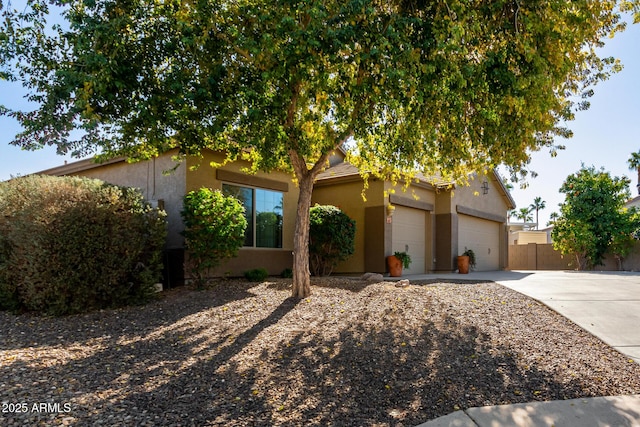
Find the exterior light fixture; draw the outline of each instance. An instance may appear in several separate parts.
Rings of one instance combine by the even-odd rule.
[[[484,181],[481,186],[483,195],[484,195],[488,194],[489,190],[488,182],[486,181]]]

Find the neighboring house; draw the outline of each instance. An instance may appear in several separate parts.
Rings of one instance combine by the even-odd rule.
[[[631,199],[625,203],[624,207],[626,208],[635,207],[639,209],[640,209],[640,196],[636,196],[635,198]]]
[[[402,274],[419,274],[431,272],[450,272],[456,269],[456,258],[468,248],[475,251],[478,271],[506,269],[508,258],[508,247],[506,226],[508,210],[515,208],[515,204],[496,172],[474,179],[469,186],[431,185],[425,178],[412,183],[406,193],[399,187],[394,188],[390,182],[372,179],[365,193],[366,201],[362,197],[363,182],[357,168],[343,161],[320,174],[316,182],[312,199],[313,203],[337,205],[356,222],[356,247],[355,254],[335,269],[336,273],[385,272],[385,258],[397,251],[407,251],[412,259],[411,267]]]
[[[530,230],[525,231],[511,231],[509,235],[509,245],[525,245],[530,243],[543,244],[550,243],[549,238],[549,234],[544,230]]]
[[[508,261],[507,212],[516,206],[495,171],[472,181],[470,187],[435,187],[424,180],[412,184],[406,193],[398,188],[394,194],[390,183],[371,180],[366,195],[367,201],[362,199],[363,182],[354,166],[344,162],[344,152],[336,152],[330,159],[330,167],[318,177],[313,195],[313,203],[332,204],[340,207],[356,221],[356,250],[354,255],[335,270],[339,273],[385,272],[385,256],[397,251],[407,251],[414,261],[406,274],[456,270],[455,258],[468,247],[476,253],[478,271],[504,269]],[[173,159],[177,152],[170,152],[155,159],[131,164],[122,159],[116,159],[100,164],[83,160],[39,172],[50,175],[78,175],[101,179],[114,184],[140,188],[146,199],[166,209],[169,229],[167,240],[168,253],[173,253],[174,270],[180,264],[184,240],[181,234],[183,227],[180,214],[183,196],[189,191],[204,187],[216,189],[238,196],[247,208],[249,224],[245,244],[236,258],[224,263],[218,270],[219,274],[241,275],[247,269],[262,267],[275,275],[292,266],[293,240],[298,190],[289,173],[279,172],[248,174],[241,170],[249,165],[240,161],[213,168],[209,164],[222,162],[224,156],[207,151],[202,158],[188,157],[177,164]],[[267,227],[259,221],[265,212],[279,221],[268,221]]]
[[[508,222],[509,238],[509,245],[525,245],[531,243],[542,244],[551,243],[551,232],[553,228],[552,226],[541,230],[536,230],[537,223],[532,223],[526,222],[522,223],[514,222]]]

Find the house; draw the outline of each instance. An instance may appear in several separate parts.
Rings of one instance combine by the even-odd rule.
[[[624,206],[625,208],[629,208],[634,207],[638,209],[640,209],[640,196],[637,196],[627,201]]]
[[[507,225],[509,232],[509,245],[526,245],[530,243],[542,244],[551,243],[551,233],[552,227],[541,230],[534,229],[537,227],[537,223],[523,222],[525,223],[517,222],[509,222]]]
[[[239,256],[223,264],[217,274],[241,275],[245,270],[256,268],[267,268],[270,274],[279,274],[286,268],[291,268],[293,260],[292,254],[293,248],[294,221],[299,190],[292,181],[290,174],[284,172],[258,173],[254,175],[244,173],[242,169],[250,164],[240,161],[228,164],[216,169],[210,167],[211,162],[221,163],[225,157],[215,152],[204,152],[202,158],[192,157],[174,160],[179,153],[175,150],[150,160],[130,164],[122,157],[98,164],[91,159],[74,162],[40,172],[44,174],[59,176],[76,175],[99,179],[113,184],[139,188],[145,198],[153,204],[161,206],[167,212],[168,230],[166,249],[169,274],[175,282],[183,278],[184,237],[180,234],[184,229],[181,216],[183,197],[187,192],[204,187],[226,191],[242,198],[248,213],[248,225],[245,246],[239,251]],[[260,214],[264,212],[273,212],[284,221],[274,224],[268,230],[255,226]]]
[[[356,222],[355,254],[335,269],[335,273],[385,272],[385,258],[397,251],[409,253],[413,262],[402,274],[420,274],[434,272],[451,272],[455,270],[457,256],[469,248],[475,252],[478,272],[507,268],[508,248],[506,224],[508,210],[515,208],[515,203],[495,171],[474,178],[469,186],[457,186],[447,183],[433,185],[424,176],[412,183],[406,191],[388,181],[370,180],[364,201],[362,196],[363,182],[357,169],[348,163],[342,162],[326,170],[318,176],[312,198],[312,203],[337,205]]]
[[[495,270],[505,268],[508,260],[507,211],[516,206],[495,171],[473,180],[470,187],[434,186],[423,178],[411,184],[407,193],[387,182],[371,181],[364,201],[362,197],[363,182],[356,168],[344,161],[344,153],[338,152],[330,157],[330,167],[318,177],[311,202],[337,205],[356,221],[356,253],[334,271],[340,273],[385,272],[385,256],[397,251],[409,252],[413,262],[405,274],[415,274],[438,271],[455,271],[455,258],[467,248],[473,249],[476,254],[478,270]],[[247,174],[242,170],[250,165],[240,160],[217,168],[210,167],[211,163],[222,163],[223,155],[206,151],[202,158],[190,157],[174,160],[178,153],[174,151],[144,162],[129,163],[124,159],[115,159],[99,164],[89,159],[67,164],[40,172],[51,175],[78,175],[101,179],[114,184],[140,188],[146,199],[166,209],[168,222],[167,251],[170,255],[169,263],[174,271],[181,268],[184,242],[181,232],[183,228],[180,214],[183,196],[189,191],[205,187],[221,190],[239,197],[247,208],[249,224],[245,244],[238,257],[223,264],[217,274],[241,275],[247,269],[264,267],[272,274],[279,274],[292,266],[293,240],[298,190],[289,173],[281,172]],[[256,221],[264,211],[275,213],[282,223],[274,223],[269,230],[257,226]]]

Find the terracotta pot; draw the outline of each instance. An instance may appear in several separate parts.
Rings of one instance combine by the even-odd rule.
[[[388,270],[389,270],[390,276],[394,277],[398,277],[402,276],[402,262],[396,257],[392,255],[386,258]]]
[[[459,274],[468,274],[469,272],[469,267],[470,261],[469,256],[458,256],[457,258],[457,262],[458,270]]]

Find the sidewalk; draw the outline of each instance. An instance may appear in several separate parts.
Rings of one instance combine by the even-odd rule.
[[[562,401],[540,402],[472,408],[456,412],[419,425],[419,427],[553,427],[640,427],[640,395],[628,396],[585,398]]]

